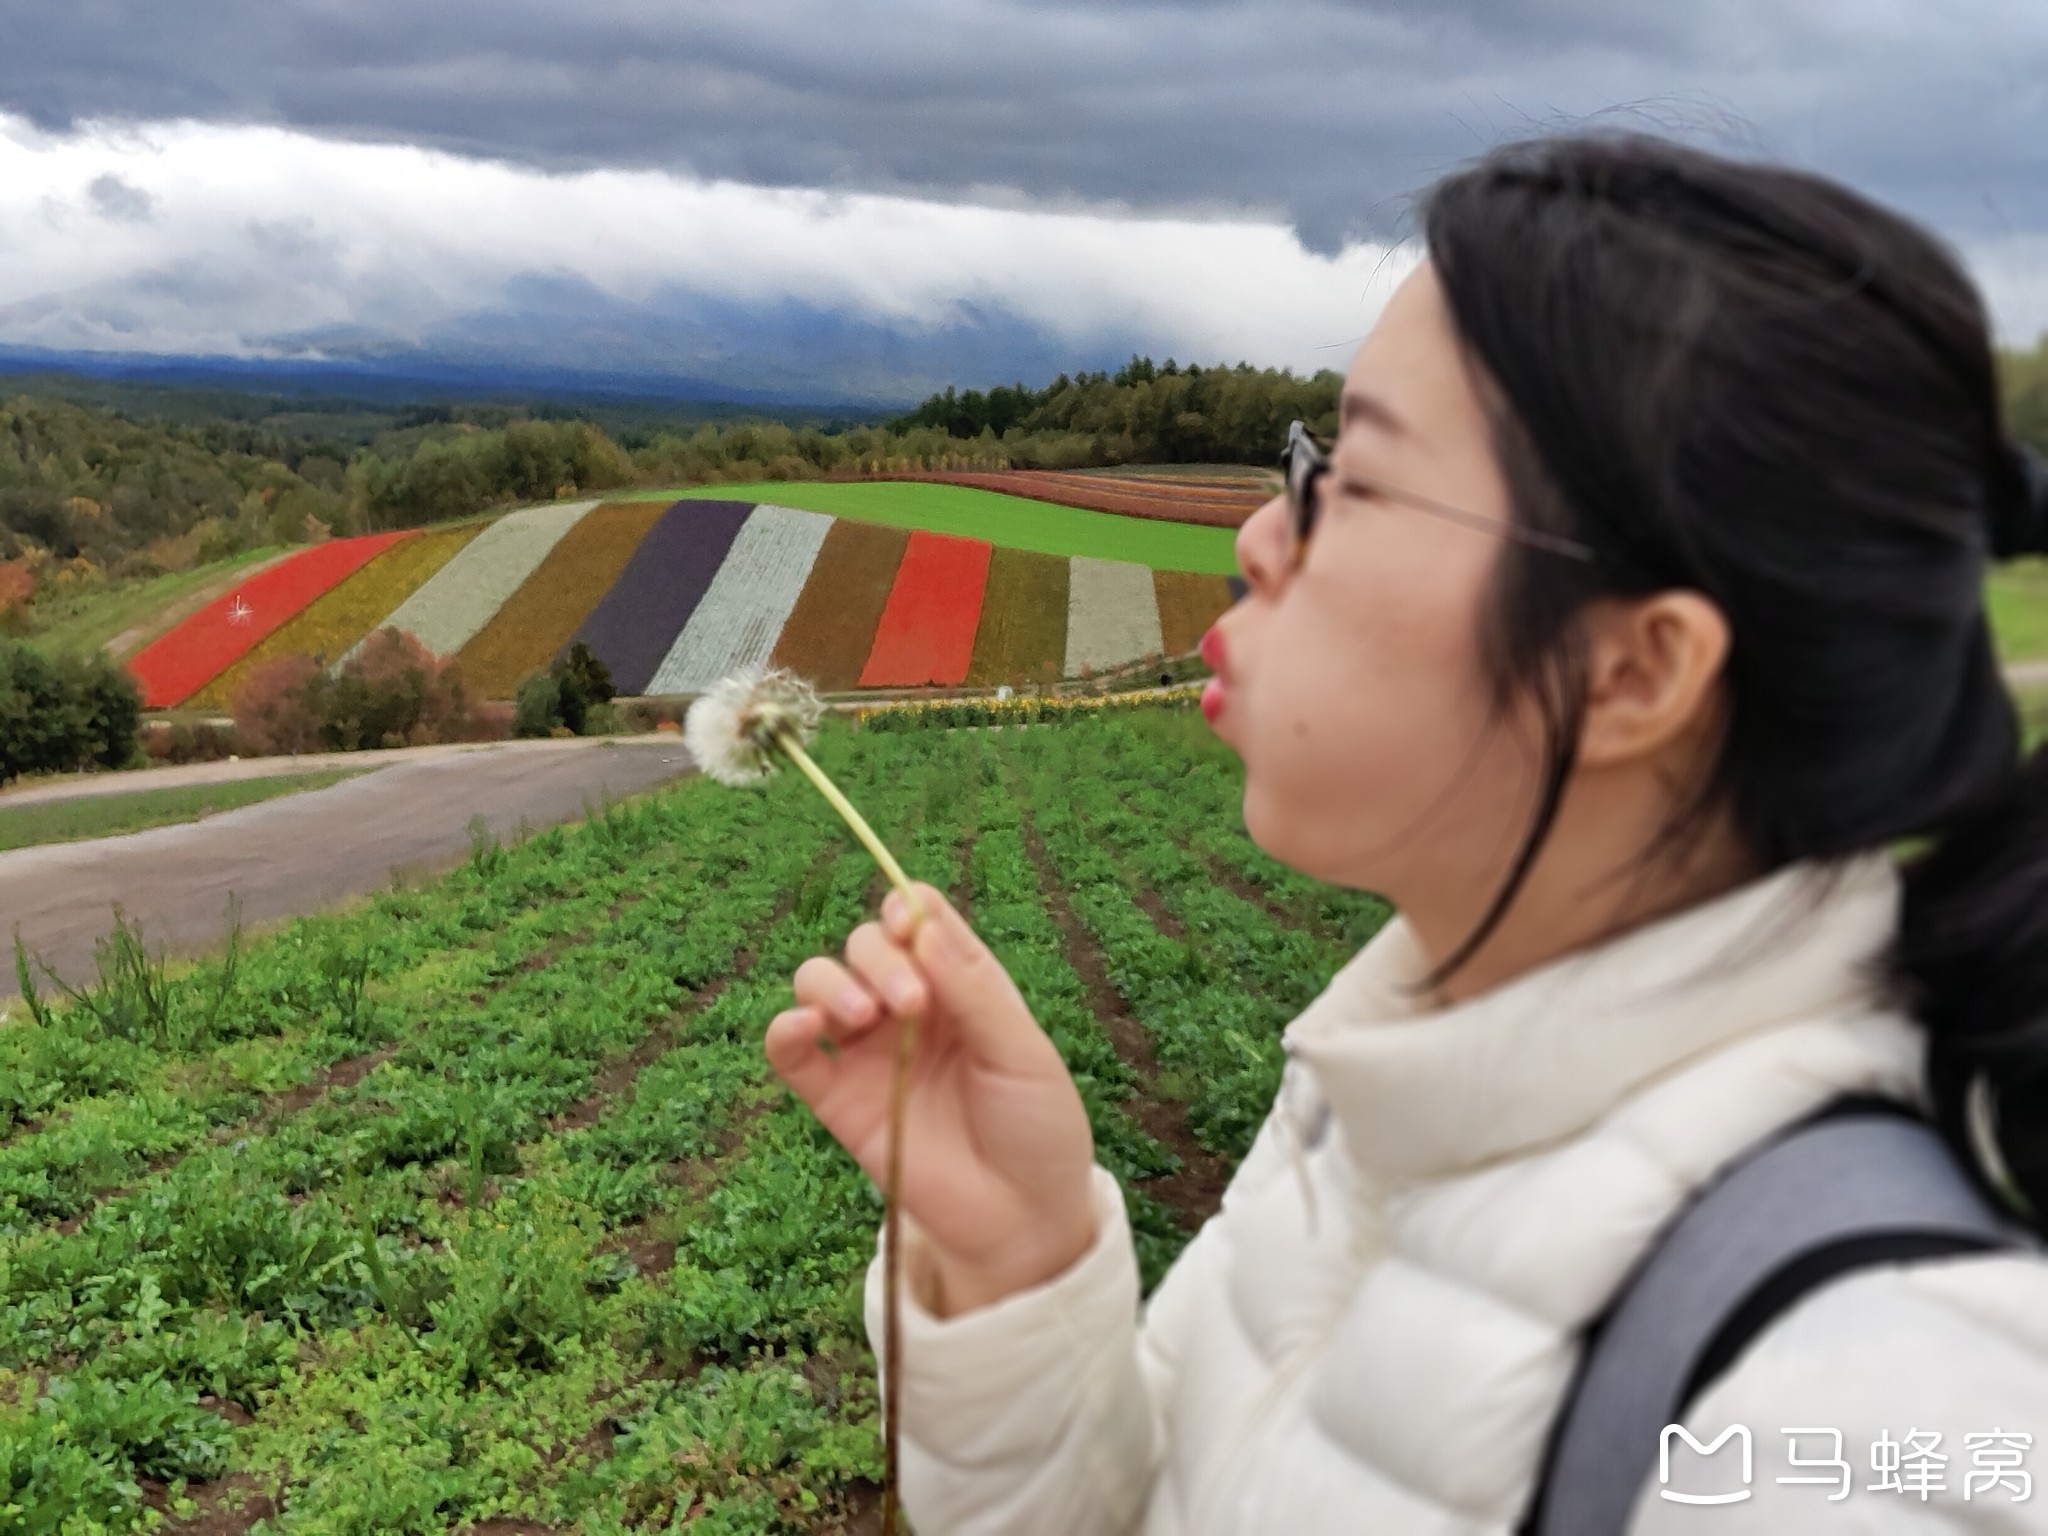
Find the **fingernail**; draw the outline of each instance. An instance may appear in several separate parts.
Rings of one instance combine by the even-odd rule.
[[[841,995],[838,1006],[841,1017],[848,1023],[859,1024],[867,1022],[871,1016],[873,1005],[869,994],[859,988],[848,988]]]
[[[892,980],[885,989],[893,1009],[901,1014],[915,1011],[922,1002],[922,990],[910,977],[897,977]]]

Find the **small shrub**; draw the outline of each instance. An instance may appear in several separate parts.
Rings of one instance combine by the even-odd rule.
[[[132,677],[105,656],[52,659],[22,642],[0,642],[0,784],[22,774],[121,768],[134,758],[140,721],[140,697]]]
[[[584,641],[576,641],[551,671],[564,680],[565,687],[573,687],[589,707],[607,703],[618,695],[608,665]]]
[[[536,674],[525,679],[518,687],[515,700],[513,734],[520,738],[545,738],[561,720],[562,706],[562,690],[560,680],[550,674]]]
[[[242,749],[235,728],[206,722],[169,724],[160,721],[150,723],[141,734],[143,752],[151,762],[174,765],[225,760]]]
[[[319,751],[321,725],[314,695],[321,682],[321,669],[310,656],[284,656],[255,667],[233,698],[230,708],[241,747],[253,756]]]
[[[628,730],[639,734],[667,729],[679,729],[685,706],[682,702],[674,700],[636,700],[624,706],[624,727]]]
[[[250,753],[337,751],[490,739],[504,735],[508,723],[500,712],[476,709],[469,697],[456,662],[432,654],[410,633],[388,628],[373,634],[335,676],[307,657],[280,658],[255,669],[234,698],[237,733]]]
[[[518,686],[515,704],[514,734],[523,737],[611,734],[619,730],[619,716],[610,703],[617,693],[607,665],[582,641],[578,641],[547,673],[530,676]]]

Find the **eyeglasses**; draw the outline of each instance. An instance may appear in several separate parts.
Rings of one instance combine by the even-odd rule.
[[[1328,453],[1300,419],[1290,424],[1283,458],[1290,518],[1290,559],[1292,568],[1299,569],[1322,506],[1317,482],[1332,469]],[[1597,551],[1576,540],[1471,513],[1375,482],[1364,482],[1367,489],[1380,497],[1545,550],[1590,563],[1599,561]]]

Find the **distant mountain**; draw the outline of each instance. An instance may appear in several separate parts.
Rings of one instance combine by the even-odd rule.
[[[0,374],[69,373],[96,379],[390,404],[445,400],[688,402],[770,412],[876,419],[905,409],[946,384],[972,386],[1047,379],[1061,372],[1113,367],[1147,346],[1143,336],[1094,337],[1083,346],[1000,310],[961,306],[932,318],[887,322],[807,304],[735,305],[678,289],[628,303],[568,277],[534,277],[492,308],[450,318],[420,337],[400,338],[353,326],[251,339],[260,357],[221,357],[45,350],[0,346]]]
[[[574,405],[597,403],[687,404],[729,408],[704,412],[712,417],[764,409],[777,416],[792,413],[881,418],[890,407],[830,398],[799,399],[776,392],[725,387],[694,378],[529,366],[476,364],[428,356],[275,359],[94,352],[61,352],[0,346],[0,392],[29,391],[70,378],[188,393],[202,391],[233,398],[268,397],[309,409],[354,404],[384,407],[481,401]]]

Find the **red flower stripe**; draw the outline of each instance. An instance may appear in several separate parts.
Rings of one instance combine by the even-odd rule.
[[[912,532],[858,685],[862,687],[959,686],[967,677],[993,550],[987,542],[918,531]]]
[[[414,531],[403,531],[330,541],[309,548],[261,570],[142,649],[127,664],[141,686],[145,708],[170,708],[182,703],[309,604]]]

